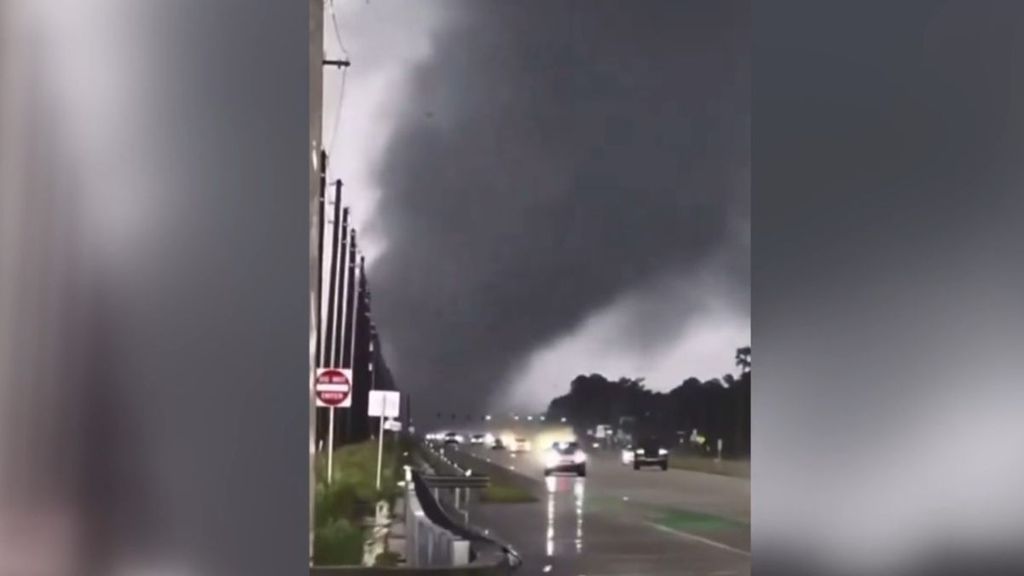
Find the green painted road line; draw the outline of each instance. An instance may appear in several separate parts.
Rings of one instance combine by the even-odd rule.
[[[651,519],[656,523],[671,529],[688,532],[693,531],[710,532],[724,530],[734,530],[745,526],[741,523],[715,516],[688,511],[666,510]]]
[[[595,511],[622,513],[629,511],[640,513],[646,520],[670,529],[687,532],[692,531],[710,532],[743,529],[749,529],[748,525],[734,520],[708,514],[629,501],[621,498],[601,497],[588,499],[586,508]]]

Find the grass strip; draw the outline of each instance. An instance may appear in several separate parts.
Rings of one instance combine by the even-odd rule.
[[[504,504],[513,503],[530,503],[539,501],[536,497],[528,491],[518,486],[507,484],[496,484],[492,481],[491,485],[481,490],[480,495],[480,501],[484,503],[500,503]]]

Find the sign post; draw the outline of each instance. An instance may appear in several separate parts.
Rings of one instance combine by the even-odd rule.
[[[327,483],[331,484],[333,477],[334,416],[336,407],[351,407],[351,369],[318,369],[314,386],[318,406],[330,408],[327,450]]]
[[[378,490],[380,489],[382,465],[382,460],[383,438],[386,419],[398,417],[400,408],[400,393],[396,391],[371,390],[369,395],[368,414],[371,418],[375,416],[379,418],[378,459],[377,467],[376,486]]]

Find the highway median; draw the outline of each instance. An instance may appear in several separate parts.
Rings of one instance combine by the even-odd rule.
[[[711,457],[689,454],[673,454],[669,461],[669,468],[707,473],[739,478],[749,479],[751,475],[750,460],[741,460],[725,459],[717,460]]]

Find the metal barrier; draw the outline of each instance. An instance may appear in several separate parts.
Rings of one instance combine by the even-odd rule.
[[[419,568],[405,566],[391,567],[365,567],[357,566],[311,567],[309,572],[310,576],[508,576],[510,572],[508,566],[496,565],[479,565],[471,564],[466,566],[454,567],[441,567]]]
[[[425,477],[418,472],[407,468],[406,529],[406,552],[408,566],[453,566],[482,565],[503,566],[510,569],[519,565],[519,557],[511,548],[451,519],[431,493],[431,486]],[[487,480],[479,479],[464,479],[463,482],[474,484]],[[458,483],[452,480],[439,480],[455,488]],[[439,481],[438,477],[430,476],[432,482]]]
[[[450,475],[446,476],[440,475],[426,475],[422,476],[425,483],[432,488],[473,488],[477,489],[489,487],[489,477],[486,475],[472,474],[470,475]]]
[[[394,567],[325,566],[310,568],[310,576],[358,576],[380,574],[396,576],[422,576],[435,574],[446,576],[509,576],[521,563],[519,556],[511,547],[453,520],[432,493],[434,489],[448,490],[482,486],[488,482],[487,477],[473,476],[456,479],[449,476],[424,475],[406,466],[405,524],[406,566]]]
[[[458,566],[468,564],[470,560],[468,552],[469,543],[430,519],[424,510],[414,489],[408,491],[406,502],[406,561],[409,566],[415,567]],[[411,474],[409,477],[411,486],[412,481]]]

